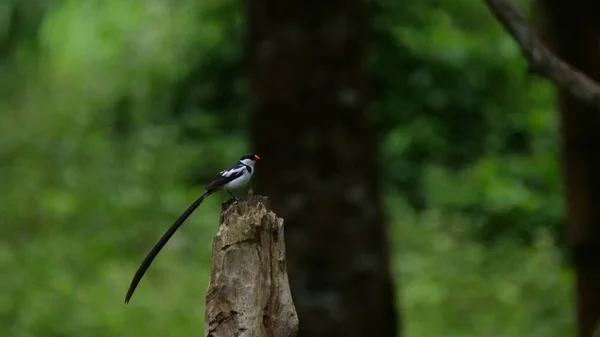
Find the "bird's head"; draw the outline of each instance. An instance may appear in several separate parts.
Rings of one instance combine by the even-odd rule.
[[[240,162],[241,162],[246,165],[253,167],[256,161],[260,160],[260,158],[258,155],[251,153],[247,153],[249,154],[246,154],[240,158]]]

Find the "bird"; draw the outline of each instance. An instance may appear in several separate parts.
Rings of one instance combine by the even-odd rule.
[[[252,153],[247,153],[241,157],[238,161],[226,169],[221,171],[206,184],[203,194],[192,203],[175,221],[155,245],[145,258],[136,272],[132,280],[125,299],[125,305],[129,302],[139,282],[154,259],[176,231],[203,201],[207,197],[217,191],[223,189],[229,193],[233,200],[237,201],[241,200],[233,194],[233,191],[243,188],[250,180],[254,172],[255,163],[261,158],[257,155]]]

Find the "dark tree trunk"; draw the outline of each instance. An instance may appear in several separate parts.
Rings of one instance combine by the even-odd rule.
[[[564,91],[559,91],[559,106],[561,114],[561,128],[563,148],[563,163],[566,193],[568,229],[573,249],[574,265],[577,275],[577,304],[579,337],[591,337],[600,319],[600,112],[578,101]],[[596,1],[578,0],[544,0],[546,7],[546,37],[552,48],[560,57],[598,82],[600,77],[600,6]]]
[[[249,36],[247,49],[253,101],[253,148],[262,158],[256,173],[257,192],[269,196],[275,210],[285,221],[288,268],[293,297],[299,316],[301,336],[397,336],[397,322],[393,286],[391,281],[378,175],[376,138],[366,108],[366,47],[368,36],[368,11],[362,0],[248,0],[247,5]]]

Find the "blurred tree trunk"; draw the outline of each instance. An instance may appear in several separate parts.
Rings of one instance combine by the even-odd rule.
[[[568,228],[573,248],[574,265],[577,275],[577,303],[579,336],[591,336],[600,319],[600,112],[582,103],[563,91],[559,91],[559,106],[561,114],[561,129],[563,144],[563,165],[565,176]],[[557,55],[598,82],[600,77],[600,6],[596,1],[578,0],[544,0],[546,8],[546,40]]]
[[[397,336],[397,315],[394,307],[395,299],[390,272],[378,173],[376,139],[366,107],[368,12],[362,0],[337,0],[325,1],[303,0],[251,0],[246,2],[249,34],[247,49],[253,101],[253,148],[262,158],[256,173],[257,191],[270,197],[275,210],[285,221],[289,277],[300,323],[300,336],[383,336]]]

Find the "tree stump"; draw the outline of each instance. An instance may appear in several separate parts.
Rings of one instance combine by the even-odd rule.
[[[296,336],[299,322],[292,299],[287,275],[283,223],[283,219],[277,217],[270,209],[266,197],[250,194],[247,200],[225,203],[222,207],[219,229],[213,240],[211,273],[206,298],[205,337],[273,337]]]

